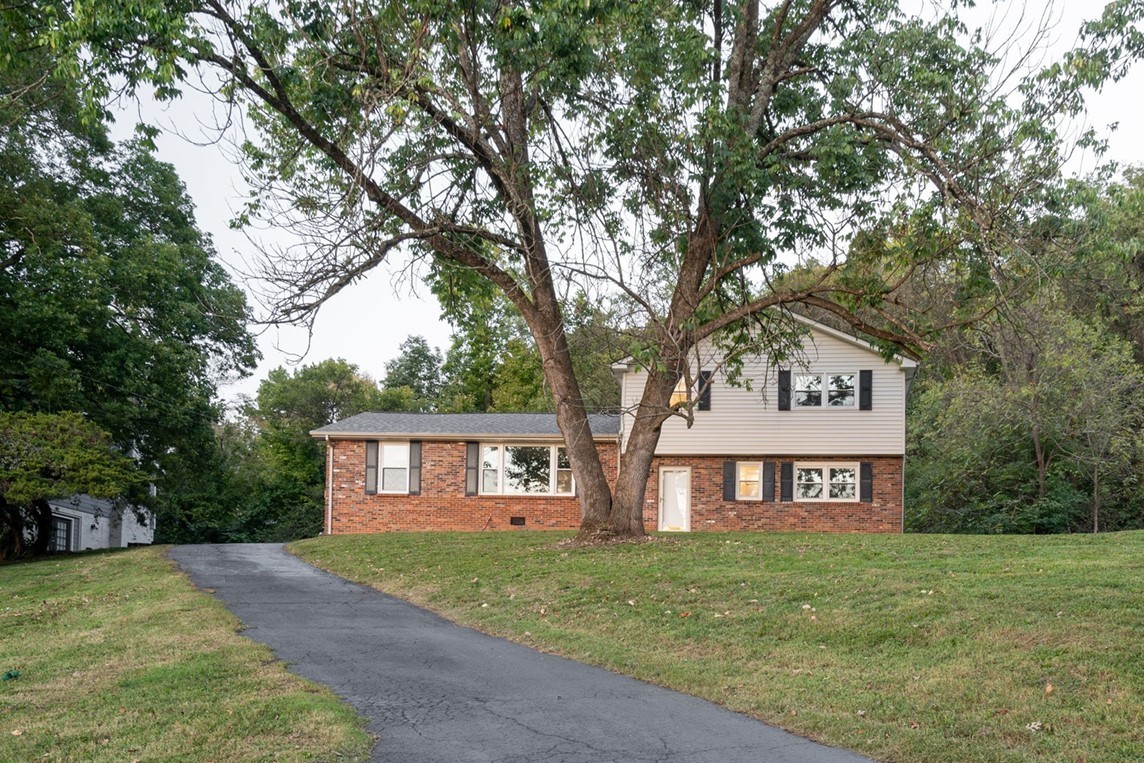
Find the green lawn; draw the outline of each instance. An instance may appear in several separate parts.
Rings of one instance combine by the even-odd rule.
[[[164,556],[164,547],[48,559],[0,566],[0,673],[8,676],[0,685],[0,761],[226,761],[364,760],[372,743],[359,718],[328,691],[289,674],[267,648],[236,635],[240,623],[209,595],[197,592]]]
[[[560,534],[522,532],[478,534],[400,534],[328,537],[293,544],[293,551],[321,567],[427,606],[460,623],[710,699],[809,737],[892,761],[1144,761],[1144,533],[1042,537],[793,535],[787,534],[696,534],[661,537],[649,543],[580,549],[559,547]]]

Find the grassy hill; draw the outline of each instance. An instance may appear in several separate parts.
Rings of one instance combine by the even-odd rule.
[[[268,648],[236,635],[240,623],[209,595],[197,592],[157,548],[46,559],[0,566],[0,692],[0,761],[255,761],[364,760],[371,742],[356,714],[326,690],[287,673]]]
[[[490,534],[398,534],[321,538],[292,545],[298,555],[326,569],[427,606],[460,623],[709,699],[809,737],[892,761],[1144,761],[1144,533],[1038,537],[696,534],[659,537],[647,543],[578,549],[558,545],[563,535],[523,532]]]

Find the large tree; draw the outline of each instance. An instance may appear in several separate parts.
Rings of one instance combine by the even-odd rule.
[[[117,450],[108,434],[76,413],[8,413],[0,411],[0,559],[21,556],[26,550],[37,555],[48,552],[51,527],[50,499],[84,492],[102,498],[119,498],[141,483],[141,476],[132,460]],[[32,541],[26,549],[25,542],[29,535]]]
[[[1082,108],[1077,87],[1115,77],[1141,45],[1136,4],[1114,3],[1088,31],[1088,45],[1048,73],[999,71],[1004,62],[1027,63],[1026,51],[994,50],[941,5],[916,18],[889,0],[819,0],[672,2],[469,1],[296,0],[271,6],[223,0],[80,0],[51,37],[63,67],[88,76],[94,101],[111,74],[130,87],[146,79],[170,96],[194,70],[248,117],[247,166],[262,192],[248,213],[292,219],[311,244],[300,256],[275,257],[265,275],[281,292],[274,311],[281,320],[303,320],[365,272],[403,253],[412,269],[425,258],[464,269],[497,288],[519,312],[536,344],[578,485],[585,532],[642,533],[642,507],[652,458],[677,380],[694,372],[693,350],[710,339],[731,352],[764,351],[791,334],[761,325],[782,319],[781,307],[797,303],[826,311],[877,340],[913,353],[927,346],[928,321],[895,303],[895,289],[919,268],[974,267],[992,284],[1014,255],[1012,229],[1032,207],[1049,203],[1041,191],[1057,170],[1055,121]],[[649,371],[613,492],[592,439],[569,345],[563,294],[598,282],[631,311],[632,357]],[[949,247],[867,247],[865,257],[847,258],[856,230],[879,229],[889,241],[920,229],[938,231]],[[784,278],[792,258],[811,256],[821,264]]]
[[[425,411],[433,410],[437,405],[441,390],[441,369],[442,359],[440,353],[429,345],[423,336],[410,335],[401,344],[399,350],[400,354],[385,364],[386,375],[382,386],[387,390],[408,389],[416,402],[418,410]]]
[[[58,69],[42,36],[62,5],[23,3],[0,8],[0,247],[0,410],[35,412],[77,411],[110,435],[122,453],[132,453],[171,503],[182,480],[201,472],[217,413],[213,398],[219,378],[246,373],[257,355],[248,329],[245,297],[214,258],[212,241],[197,228],[190,200],[172,167],[156,160],[143,141],[112,143],[101,115],[85,113],[78,81]]]

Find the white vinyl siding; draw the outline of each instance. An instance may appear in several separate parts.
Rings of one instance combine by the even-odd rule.
[[[853,373],[856,388],[859,370],[872,370],[872,410],[858,410],[856,389],[853,405],[778,410],[778,372],[764,357],[747,361],[742,377],[751,379],[751,390],[728,385],[721,371],[714,372],[710,410],[695,413],[690,429],[682,418],[674,417],[664,423],[656,455],[795,454],[802,456],[844,456],[903,455],[905,447],[905,408],[906,374],[897,362],[884,362],[878,353],[814,329],[805,341],[804,357],[791,365],[792,386],[798,374],[817,374],[823,377]],[[623,376],[624,441],[648,375],[635,368]],[[702,367],[714,369],[720,367],[714,351],[700,352]],[[824,378],[823,393],[829,393],[829,378]]]

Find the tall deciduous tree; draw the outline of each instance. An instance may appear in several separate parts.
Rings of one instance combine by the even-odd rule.
[[[441,377],[442,358],[439,352],[431,347],[424,337],[410,335],[399,347],[400,355],[385,364],[386,374],[383,385],[386,390],[395,390],[408,387],[417,403],[418,409],[424,411],[433,410],[437,405],[442,386]]]
[[[913,351],[928,346],[925,317],[887,310],[897,288],[923,263],[937,267],[972,259],[988,272],[1003,268],[1014,256],[1011,231],[1057,171],[1055,119],[1081,110],[1077,87],[1117,76],[1141,47],[1136,4],[1116,3],[1088,31],[1087,45],[1049,74],[1006,79],[998,73],[1005,51],[991,51],[949,11],[913,17],[889,0],[646,2],[531,0],[522,4],[296,0],[270,8],[225,0],[82,0],[50,38],[65,68],[84,72],[98,88],[114,73],[131,85],[147,79],[169,95],[194,68],[223,80],[224,97],[243,106],[258,138],[247,143],[249,170],[264,184],[261,202],[287,208],[313,245],[299,258],[276,258],[265,275],[283,294],[275,309],[281,319],[303,320],[363,273],[401,252],[463,268],[501,291],[523,318],[539,353],[578,485],[585,533],[642,534],[642,510],[650,466],[676,380],[689,373],[693,349],[707,339],[763,351],[776,332],[746,330],[744,321],[796,302],[830,312],[871,337]],[[632,310],[628,325],[642,329],[630,355],[649,371],[613,492],[594,446],[568,340],[563,293],[587,282],[602,282]],[[939,229],[961,245],[930,252],[893,250],[851,268],[847,249],[857,228],[883,222]],[[786,281],[784,261],[812,253],[823,265]]]
[[[244,522],[243,533],[255,540],[289,540],[316,534],[321,530],[325,455],[325,444],[308,435],[311,430],[364,411],[377,410],[410,410],[415,404],[408,389],[383,391],[355,366],[342,359],[330,359],[298,368],[292,373],[284,368],[273,369],[260,385],[254,403],[247,408],[246,415],[256,430],[252,445],[257,473],[257,490],[243,502]]]
[[[0,558],[19,556],[24,552],[26,529],[31,528],[31,553],[42,554],[48,551],[51,526],[51,510],[47,500],[61,496],[84,493],[103,498],[117,498],[139,484],[141,476],[131,459],[118,452],[107,432],[73,412],[50,413],[0,413]]]
[[[254,343],[246,328],[247,310],[244,296],[215,260],[211,240],[197,229],[186,190],[171,167],[156,160],[141,141],[113,145],[98,114],[84,118],[79,85],[74,76],[59,71],[41,36],[63,5],[36,2],[5,6],[0,12],[0,246],[0,411],[77,411],[107,432],[124,453],[132,452],[161,488],[172,487],[180,470],[194,471],[217,415],[213,398],[219,377],[245,374],[256,358]]]

